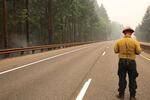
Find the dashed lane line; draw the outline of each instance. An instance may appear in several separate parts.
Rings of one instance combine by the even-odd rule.
[[[102,55],[103,57],[106,53],[106,52],[105,50]]]
[[[83,100],[83,98],[90,84],[92,80],[93,79],[89,79],[84,85],[77,97],[76,100]]]

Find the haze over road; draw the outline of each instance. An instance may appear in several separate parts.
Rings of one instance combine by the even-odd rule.
[[[113,46],[114,42],[102,42],[100,43],[96,43],[67,48],[48,52],[9,59],[3,60],[0,61],[0,87],[1,85],[0,94],[0,100],[75,100],[80,94],[83,89],[83,100],[117,100],[116,96],[117,92],[118,85],[117,67],[118,59],[117,55],[114,54],[113,50]],[[150,100],[150,94],[150,65],[149,54],[143,53],[144,57],[138,56],[137,59],[138,70],[140,75],[138,78],[138,92],[137,96],[138,100]],[[126,99],[124,100],[129,100],[129,93],[127,88],[126,95]],[[85,86],[86,89],[83,88]],[[85,89],[85,94],[84,92]]]
[[[97,1],[99,5],[103,4],[105,7],[109,16],[110,20],[119,22],[120,23],[124,25],[125,26],[130,26],[134,28],[135,28],[140,24],[142,23],[142,20],[145,14],[146,10],[150,4],[150,0],[97,0]]]

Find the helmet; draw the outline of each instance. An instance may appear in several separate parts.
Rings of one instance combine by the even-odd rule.
[[[132,33],[136,32],[130,27],[126,27],[125,29],[124,27],[123,33],[126,33],[126,31],[130,31]]]

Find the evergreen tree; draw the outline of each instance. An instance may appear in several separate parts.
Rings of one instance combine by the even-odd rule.
[[[7,41],[8,39],[8,44],[7,42],[8,48],[32,46],[39,45],[43,45],[55,43],[81,42],[92,41],[101,41],[110,39],[111,27],[111,23],[107,14],[106,10],[102,4],[100,8],[96,0],[5,0],[7,1],[7,9],[3,9],[1,5],[0,7],[0,11],[6,10],[7,15],[6,17],[8,20],[6,25],[8,34]],[[1,46],[0,48],[3,48],[4,40],[4,30],[2,26],[3,26],[6,21],[2,21],[4,20],[0,17],[0,28],[1,42]],[[3,5],[2,1],[6,1],[4,0],[0,0],[2,6]],[[3,16],[2,12],[0,15],[2,15]]]
[[[150,27],[149,29],[150,23],[150,5],[147,9],[146,13],[143,19],[142,24],[137,27],[136,30],[136,35],[139,40],[143,41],[150,42]]]

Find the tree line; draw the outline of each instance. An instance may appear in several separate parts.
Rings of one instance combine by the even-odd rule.
[[[138,40],[145,42],[150,42],[150,5],[147,9],[147,10],[143,18],[143,19],[142,23],[138,25],[136,29],[135,34]]]
[[[102,41],[111,39],[112,37],[111,33],[112,29],[112,24],[108,17],[107,12],[103,5],[102,4],[100,8],[96,0],[0,0],[0,38],[1,36],[0,43],[0,48],[2,49],[6,48],[23,47],[39,45],[43,45],[61,43],[83,42],[90,41]]]

